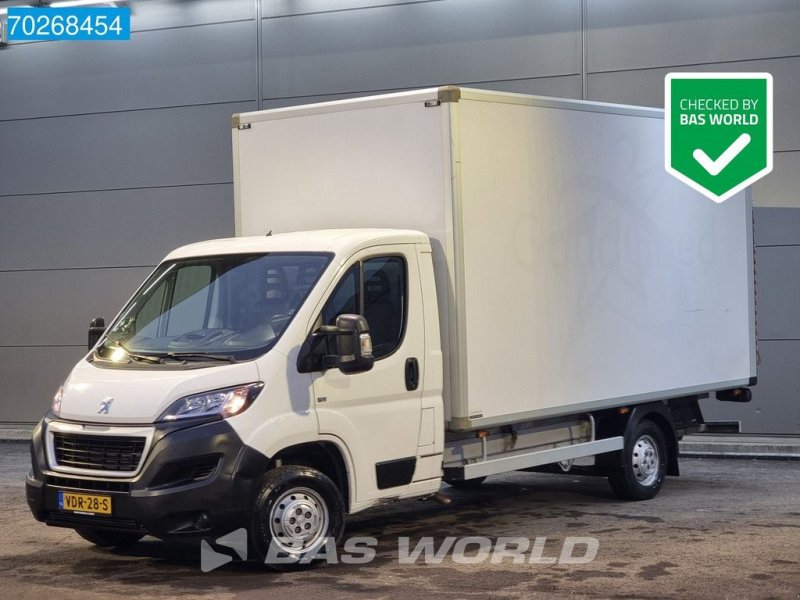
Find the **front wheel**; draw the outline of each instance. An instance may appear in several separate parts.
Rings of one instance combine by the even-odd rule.
[[[310,467],[295,465],[288,465],[273,469],[265,475],[264,482],[255,502],[252,519],[252,541],[259,558],[272,569],[280,571],[307,569],[324,559],[327,550],[339,543],[343,534],[345,519],[345,508],[342,496],[336,485],[324,474]]]
[[[666,475],[667,459],[666,441],[663,431],[653,422],[649,420],[643,420],[636,425],[630,436],[626,435],[625,445],[623,451],[623,467],[609,476],[609,482],[613,490],[618,497],[629,500],[646,500],[655,497],[661,488]]]

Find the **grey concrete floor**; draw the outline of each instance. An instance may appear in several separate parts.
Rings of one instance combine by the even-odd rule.
[[[24,476],[28,469],[28,453],[24,444],[0,444],[0,598],[70,599],[149,598],[449,598],[796,598],[800,596],[800,462],[782,461],[683,459],[683,476],[669,479],[657,499],[638,503],[622,502],[613,497],[604,480],[566,475],[515,473],[489,479],[479,491],[467,492],[444,487],[454,500],[450,506],[410,500],[350,517],[346,536],[372,536],[379,539],[377,559],[369,565],[325,565],[306,573],[272,573],[255,563],[232,562],[206,575],[200,571],[199,545],[175,546],[148,537],[128,551],[96,549],[69,530],[49,527],[32,520],[24,500]],[[500,564],[458,564],[449,557],[440,565],[398,563],[398,538],[402,536],[410,538],[412,546],[423,536],[434,536],[439,544],[446,536],[547,537],[544,554],[556,556],[567,536],[595,537],[599,542],[597,557],[590,564],[513,564],[509,558]]]

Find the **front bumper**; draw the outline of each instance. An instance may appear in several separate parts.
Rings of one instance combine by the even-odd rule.
[[[50,420],[46,418],[34,431],[31,447],[32,469],[26,480],[26,495],[28,504],[35,518],[50,525],[78,528],[90,528],[147,533],[161,538],[218,535],[247,524],[247,519],[263,474],[268,469],[269,459],[244,444],[227,421],[219,420],[197,424],[174,423],[158,425],[147,457],[141,470],[135,478],[123,479],[69,475],[49,469],[45,446],[45,433]],[[111,516],[80,514],[59,510],[58,491],[111,496],[112,512]]]

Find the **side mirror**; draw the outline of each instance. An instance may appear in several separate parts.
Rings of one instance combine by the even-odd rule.
[[[91,320],[88,332],[88,349],[91,350],[100,338],[105,333],[106,327],[104,318],[98,317]]]
[[[372,342],[367,321],[363,316],[352,314],[344,314],[336,318],[336,344],[338,363],[338,367],[344,374],[350,374],[368,371],[373,367],[374,359],[372,352]]]
[[[339,368],[345,375],[369,371],[375,362],[372,353],[372,342],[367,321],[362,315],[346,314],[338,317],[334,326],[324,326],[311,334],[301,348],[298,358],[298,372],[305,373],[326,370],[330,368]]]

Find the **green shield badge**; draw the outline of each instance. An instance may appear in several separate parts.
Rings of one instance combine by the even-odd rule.
[[[672,175],[716,202],[722,202],[770,172],[773,166],[772,107],[772,76],[767,73],[669,73],[665,79],[665,169]]]

